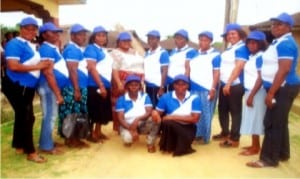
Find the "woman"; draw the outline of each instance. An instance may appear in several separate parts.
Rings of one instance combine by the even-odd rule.
[[[212,137],[217,140],[222,140],[220,144],[221,147],[238,147],[239,143],[240,133],[239,134],[240,129],[242,109],[242,98],[244,93],[244,89],[242,83],[242,71],[247,60],[249,56],[249,52],[243,41],[246,36],[240,25],[236,24],[228,24],[225,31],[222,36],[224,37],[226,42],[230,43],[231,46],[224,51],[221,55],[220,75],[221,85],[219,95],[219,102],[218,106],[219,114],[219,119],[221,127],[221,133]],[[231,115],[231,128],[229,131],[229,115]]]
[[[169,60],[170,60],[168,68],[167,81],[168,85],[168,91],[169,91],[173,90],[172,85],[174,77],[179,74],[183,74],[187,75],[187,73],[185,70],[185,62],[187,58],[188,55],[187,54],[192,52],[195,50],[194,49],[188,46],[189,37],[187,31],[183,29],[182,29],[175,32],[174,37],[176,48],[173,49],[170,54]]]
[[[111,86],[112,64],[113,60],[112,60],[111,56],[104,47],[107,43],[107,32],[102,26],[98,26],[94,28],[94,29],[90,39],[90,44],[85,48],[84,56],[87,61],[87,67],[89,72],[88,83],[88,92],[87,103],[89,119],[91,120],[92,128],[91,135],[88,139],[94,142],[97,142],[108,138],[101,130],[101,125],[107,124],[112,118],[111,94],[110,90]],[[95,129],[93,126],[95,123]]]
[[[152,119],[157,123],[161,122],[161,136],[159,144],[160,146],[160,150],[164,152],[173,153],[173,156],[179,156],[189,154],[195,152],[191,145],[195,137],[196,129],[196,124],[200,117],[201,109],[201,105],[200,98],[196,95],[191,94],[188,90],[189,86],[189,80],[187,76],[183,75],[176,75],[174,79],[173,85],[174,91],[166,93],[160,98],[155,110],[152,113]]]
[[[159,44],[160,40],[160,34],[157,30],[153,30],[149,32],[148,31],[147,36],[148,44],[150,48],[149,49],[146,53],[144,61],[145,76],[146,92],[149,95],[153,105],[154,108],[158,102],[158,98],[165,92],[165,88],[168,68],[169,61],[169,57],[168,53],[165,49],[161,48]]]
[[[87,87],[88,77],[87,64],[85,59],[83,55],[84,47],[86,40],[86,34],[88,30],[80,24],[74,24],[71,28],[71,41],[68,43],[63,52],[63,56],[66,61],[67,66],[69,75],[70,83],[68,86],[64,87],[62,91],[62,95],[64,98],[64,102],[59,108],[59,116],[60,122],[59,131],[62,135],[62,124],[64,119],[70,114],[78,114],[87,115]],[[70,147],[90,147],[82,141],[81,142],[77,133],[76,133],[70,137],[65,139],[65,144]]]
[[[275,38],[272,43],[263,54],[262,57],[263,63],[261,71],[263,85],[267,92],[265,99],[265,104],[267,105],[267,109],[264,120],[265,134],[260,155],[259,160],[247,163],[247,166],[258,168],[273,166],[272,167],[278,166],[279,161],[285,161],[289,160],[290,156],[289,130],[288,127],[288,115],[294,100],[300,91],[300,80],[296,71],[298,60],[298,47],[296,42],[291,33],[291,29],[294,25],[294,21],[292,17],[286,13],[283,13],[278,16],[271,19],[272,23],[271,28],[271,33]]]
[[[35,118],[33,112],[33,100],[40,73],[40,71],[49,67],[51,62],[47,61],[40,61],[40,55],[36,50],[36,46],[30,42],[37,36],[38,25],[37,21],[31,17],[26,17],[20,21],[20,36],[11,40],[6,44],[5,51],[6,65],[7,63],[6,75],[4,80],[3,91],[13,108],[15,113],[15,120],[14,125],[12,147],[16,149],[16,154],[27,154],[27,160],[39,163],[43,163],[47,161],[44,157],[38,154],[35,149],[33,142],[33,127]]]
[[[252,145],[248,147],[244,147],[245,150],[240,153],[242,155],[251,155],[258,154],[260,150],[260,146],[259,135],[262,135],[264,129],[263,124],[263,120],[265,113],[266,109],[266,105],[264,103],[264,99],[266,95],[265,91],[262,87],[262,82],[260,70],[261,69],[262,61],[261,56],[266,47],[265,40],[266,42],[266,38],[264,33],[260,31],[251,31],[246,40],[246,44],[251,54],[250,53],[249,59],[245,65],[244,70],[244,83],[245,93],[243,102],[242,115],[242,119],[240,133],[242,135],[252,135]]]
[[[199,50],[195,50],[192,56],[189,56],[186,62],[186,71],[189,75],[191,80],[190,89],[193,94],[198,94],[201,100],[202,110],[203,111],[201,117],[197,123],[196,142],[205,144],[209,143],[211,134],[211,122],[213,117],[214,111],[214,105],[216,101],[217,97],[216,90],[218,86],[219,82],[220,70],[220,53],[215,49],[211,45],[213,38],[213,34],[208,31],[204,31],[199,34]]]
[[[63,97],[61,93],[61,89],[67,85],[69,81],[68,78],[68,73],[65,61],[60,53],[59,49],[56,45],[59,40],[59,35],[62,31],[62,29],[57,28],[53,23],[49,22],[43,25],[40,29],[40,36],[43,41],[39,49],[42,61],[49,61],[52,65],[48,68],[43,70],[41,76],[39,83],[38,90],[41,100],[41,107],[43,112],[43,116],[40,136],[39,145],[40,150],[45,153],[50,154],[61,154],[63,153],[62,149],[58,148],[55,144],[52,137],[52,133],[53,129],[58,113],[58,106],[64,103]]]
[[[139,55],[135,50],[131,48],[131,37],[129,33],[127,32],[122,32],[118,35],[117,42],[117,48],[112,51],[111,54],[113,58],[112,73],[113,80],[112,87],[112,104],[114,108],[117,98],[124,94],[124,83],[126,79],[127,75],[134,74],[141,77],[143,84],[144,66],[144,62],[142,56]],[[119,131],[119,124],[116,113],[114,110],[113,115],[113,128],[115,131]]]

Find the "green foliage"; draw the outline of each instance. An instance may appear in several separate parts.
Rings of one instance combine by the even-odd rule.
[[[9,27],[2,24],[0,24],[1,34],[1,39],[4,39],[4,35],[6,32],[10,32],[19,31],[20,29],[21,28],[17,25],[13,27]]]

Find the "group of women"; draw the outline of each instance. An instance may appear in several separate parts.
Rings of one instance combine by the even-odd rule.
[[[292,104],[300,89],[300,80],[296,73],[298,53],[298,48],[292,36],[293,19],[290,15],[283,13],[272,19],[271,32],[275,39],[267,48],[265,33],[256,30],[251,32],[247,35],[237,23],[228,24],[222,36],[229,46],[222,54],[212,47],[213,35],[210,31],[204,31],[199,34],[199,49],[194,49],[188,46],[189,37],[187,31],[183,29],[177,31],[174,35],[175,48],[169,53],[159,45],[160,35],[157,30],[153,30],[146,34],[150,48],[142,58],[131,46],[131,35],[127,32],[121,32],[117,39],[117,47],[110,52],[105,47],[107,40],[107,30],[101,26],[95,27],[90,38],[88,46],[84,47],[88,30],[80,24],[73,25],[70,30],[71,39],[61,53],[58,47],[59,41],[59,34],[62,30],[51,23],[46,23],[38,30],[42,40],[38,52],[31,41],[37,35],[38,27],[36,20],[30,17],[23,19],[20,24],[20,36],[10,41],[5,47],[5,56],[7,65],[6,74],[2,81],[2,90],[10,102],[15,112],[15,120],[13,140],[13,145],[17,153],[26,153],[28,160],[41,163],[46,162],[45,158],[37,153],[33,144],[32,130],[34,119],[32,103],[35,90],[40,94],[43,117],[39,146],[41,152],[52,154],[59,154],[64,153],[59,144],[53,142],[52,135],[55,119],[59,115],[59,134],[63,137],[62,128],[63,120],[72,113],[87,114],[93,125],[89,141],[98,142],[108,138],[101,130],[101,126],[113,120],[113,129],[119,132],[119,125],[114,108],[117,98],[124,94],[124,84],[127,77],[133,74],[139,76],[144,82],[145,90],[150,96],[153,106],[156,106],[158,100],[163,93],[173,90],[172,86],[173,78],[181,73],[190,78],[189,88],[192,94],[196,94],[200,97],[202,110],[200,119],[196,124],[196,136],[195,141],[208,144],[211,137],[211,122],[213,117],[217,99],[221,132],[213,136],[213,140],[221,140],[220,147],[238,147],[241,134],[252,135],[252,145],[243,149],[241,155],[252,155],[260,152],[260,159],[246,164],[251,167],[277,166],[280,160],[288,160],[290,156],[289,148],[288,121],[288,114]],[[80,140],[77,135],[65,139],[65,144],[71,147],[88,147],[88,144]],[[261,152],[259,138],[260,134],[265,134]]]

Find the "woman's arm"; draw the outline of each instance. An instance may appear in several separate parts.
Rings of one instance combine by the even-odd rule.
[[[68,60],[67,65],[67,67],[69,71],[70,80],[71,80],[74,90],[74,97],[75,101],[80,101],[81,99],[81,95],[80,88],[78,82],[78,73],[77,75],[78,62],[73,62],[75,61],[69,62]]]
[[[96,65],[97,65],[96,61],[91,60],[87,60],[87,68],[90,74],[94,80],[101,92],[100,94],[102,97],[106,97],[107,93],[104,85],[101,79],[97,70],[96,69]]]
[[[225,86],[223,88],[223,92],[225,96],[230,95],[230,88],[233,81],[238,78],[243,69],[246,62],[247,61],[240,60],[236,60],[234,69],[232,71],[230,77],[227,82]]]
[[[44,74],[50,88],[52,90],[56,97],[57,101],[58,104],[62,104],[64,101],[64,100],[61,94],[60,89],[57,84],[57,82],[53,73],[53,68],[54,62],[49,60],[49,62],[52,64],[47,68],[42,70],[43,75]]]
[[[189,115],[167,115],[163,117],[163,120],[172,120],[182,122],[193,123],[197,123],[197,121],[198,121],[200,117],[200,113],[192,113]]]

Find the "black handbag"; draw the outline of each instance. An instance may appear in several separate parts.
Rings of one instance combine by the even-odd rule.
[[[78,114],[74,113],[67,115],[67,116],[63,121],[62,129],[63,135],[67,138],[75,137],[81,139],[87,138],[90,134],[90,126],[88,118],[89,117],[85,114]]]

